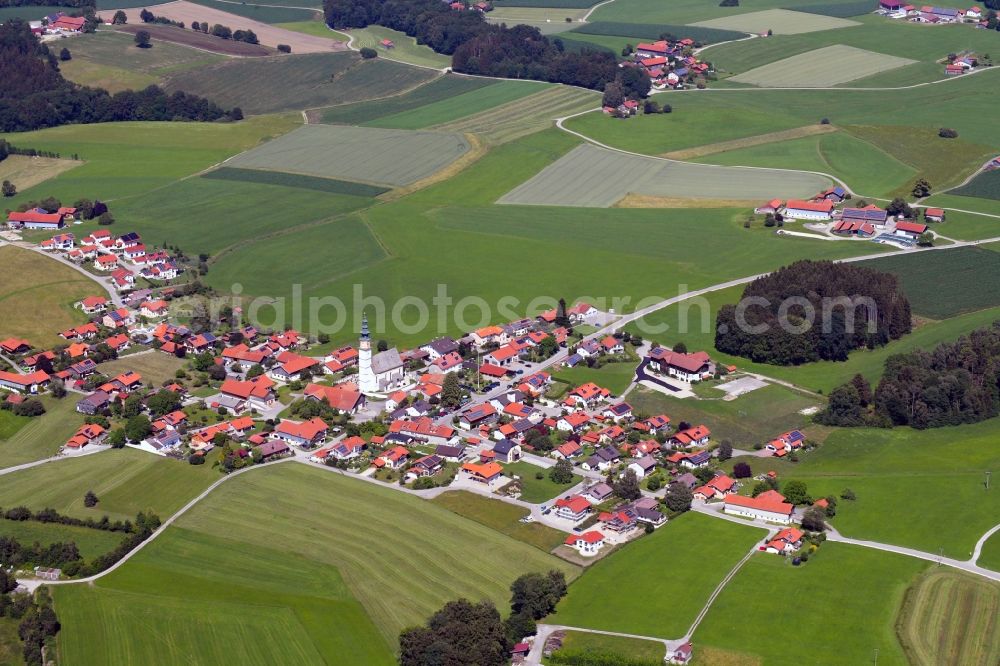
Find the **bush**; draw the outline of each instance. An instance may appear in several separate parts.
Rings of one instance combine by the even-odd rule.
[[[375,49],[368,47],[364,47],[360,49],[360,54],[363,59],[373,59],[378,57],[378,53]]]
[[[88,491],[85,495],[83,503],[85,507],[91,508],[97,505],[99,500],[95,493],[92,491]]]
[[[949,128],[940,128],[938,133],[938,137],[950,139],[954,138],[958,138],[958,133],[956,130]]]
[[[291,53],[291,48],[289,45],[285,44],[278,44],[276,48],[279,52],[284,53]]]
[[[840,495],[841,499],[852,501],[856,500],[856,495],[854,491],[850,488],[846,488],[841,491]]]

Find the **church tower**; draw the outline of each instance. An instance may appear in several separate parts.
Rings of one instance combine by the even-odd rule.
[[[366,313],[363,313],[362,319],[361,332],[359,342],[359,355],[358,359],[359,375],[359,389],[362,394],[373,394],[377,392],[378,388],[375,375],[372,366],[371,342]]]

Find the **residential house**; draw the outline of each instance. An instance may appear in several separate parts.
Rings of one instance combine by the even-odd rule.
[[[169,306],[167,302],[161,299],[151,300],[141,303],[140,310],[140,314],[148,318],[155,318],[162,317],[168,314]]]
[[[794,430],[782,434],[764,446],[765,450],[769,451],[776,457],[783,457],[795,450],[799,449],[805,445],[805,435],[800,431]]]
[[[443,373],[457,372],[462,370],[463,359],[458,352],[450,352],[435,359],[432,363],[436,371]]]
[[[578,551],[581,556],[588,557],[592,557],[597,555],[605,543],[605,537],[601,532],[594,530],[590,530],[580,534],[574,534],[566,537],[564,544]]]
[[[213,351],[219,343],[218,338],[213,333],[207,332],[192,336],[185,341],[184,345],[190,353],[202,353],[208,351]]]
[[[516,346],[508,344],[493,351],[483,357],[484,363],[500,367],[504,367],[510,365],[519,356],[519,351]]]
[[[268,460],[287,455],[291,453],[289,446],[284,442],[273,440],[269,440],[259,447],[263,460]]]
[[[698,425],[675,433],[668,441],[670,445],[676,448],[689,448],[697,446],[705,446],[709,443],[711,434],[710,430],[705,425]]]
[[[575,522],[578,522],[586,517],[591,511],[591,505],[589,501],[581,495],[575,495],[570,497],[557,499],[554,504],[556,516]]]
[[[583,462],[581,466],[584,470],[592,471],[596,470],[601,471],[605,471],[613,465],[620,461],[620,454],[617,449],[611,446],[605,446],[596,450],[593,455]]]
[[[583,450],[578,442],[570,440],[555,448],[552,452],[552,457],[559,459],[570,459],[580,454]]]
[[[76,304],[84,313],[89,314],[100,312],[106,309],[108,302],[107,298],[100,296],[88,296]]]
[[[104,391],[99,390],[77,401],[76,406],[76,411],[86,415],[92,416],[104,411],[110,405],[111,399],[110,394]]]
[[[76,432],[65,444],[63,447],[74,450],[78,450],[89,444],[101,444],[106,437],[106,432],[104,428],[97,424],[83,424]]]
[[[624,346],[622,342],[613,336],[608,335],[599,342],[604,352],[608,354],[619,354],[624,353]]]
[[[940,208],[926,208],[924,211],[924,219],[930,222],[945,222],[945,211]]]
[[[262,375],[249,380],[226,379],[223,383],[220,390],[221,394],[239,400],[245,401],[251,406],[261,410],[266,410],[272,407],[276,400],[276,395],[273,389],[275,385],[272,379]]]
[[[0,342],[0,351],[6,354],[19,354],[24,353],[30,350],[31,346],[30,342],[24,339],[16,338],[9,338]]]
[[[153,453],[158,455],[165,456],[168,452],[177,448],[182,444],[181,434],[174,430],[162,430],[162,431],[152,434],[137,444],[129,444],[130,448],[135,448]]]
[[[563,416],[558,419],[556,426],[557,429],[567,432],[577,432],[586,427],[590,421],[590,417],[586,412],[578,411]]]
[[[420,347],[420,349],[428,353],[429,360],[433,362],[442,357],[459,351],[459,345],[455,340],[449,337],[440,337]]]
[[[712,478],[709,482],[693,491],[694,498],[706,501],[713,499],[722,499],[726,496],[733,493],[738,489],[739,485],[735,480],[724,474]]]
[[[801,547],[804,534],[801,530],[795,528],[789,527],[778,532],[771,540],[766,543],[765,548],[766,552],[783,555],[797,550]]]
[[[569,394],[567,401],[573,401],[579,408],[589,408],[611,397],[611,393],[608,389],[598,386],[592,382],[588,382],[573,389]]]
[[[460,427],[467,430],[470,430],[495,421],[497,417],[497,409],[490,403],[482,403],[474,406],[464,412],[461,416],[459,422]]]
[[[111,336],[104,340],[104,343],[113,350],[119,353],[127,349],[131,346],[131,341],[127,335],[123,333],[120,333],[115,335]]]
[[[685,452],[677,452],[667,457],[667,461],[673,463],[678,464],[682,467],[693,469],[706,466],[710,461],[712,453],[706,450],[691,453]]]
[[[754,213],[764,215],[778,213],[784,202],[780,199],[773,199],[758,206],[754,209]]]
[[[407,474],[411,474],[416,477],[431,476],[441,471],[444,466],[444,460],[436,454],[424,456],[414,461],[407,470]]]
[[[389,427],[389,432],[409,435],[434,444],[447,443],[455,436],[455,429],[446,425],[437,425],[427,416],[413,420],[394,420]]]
[[[519,444],[507,439],[502,439],[495,444],[492,450],[496,461],[502,463],[511,463],[520,460],[523,452]]]
[[[303,373],[308,370],[320,365],[320,360],[300,355],[290,351],[283,351],[276,358],[276,364],[269,369],[267,373],[271,378],[277,381],[286,382],[298,381],[303,378]]]
[[[502,345],[509,342],[509,337],[505,331],[499,326],[487,326],[476,330],[471,335],[472,341],[477,347],[482,348],[491,345]]]
[[[458,462],[464,459],[466,455],[466,450],[464,445],[458,444],[451,445],[449,444],[440,444],[435,449],[435,455],[439,456],[449,462]]]
[[[685,353],[675,352],[664,347],[658,347],[651,351],[647,357],[649,367],[658,372],[666,374],[685,382],[691,382],[710,377],[715,373],[715,364],[711,362],[710,358],[706,352]]]
[[[303,422],[295,422],[287,420],[282,420],[271,435],[275,438],[302,448],[311,448],[319,444],[326,438],[329,427],[322,419],[316,417]]]
[[[657,462],[653,457],[648,455],[632,461],[628,465],[626,469],[632,470],[640,480],[654,472],[656,468]]]
[[[600,482],[589,487],[583,494],[590,501],[595,504],[603,502],[613,495],[613,488],[608,483]]]
[[[602,417],[619,422],[633,418],[632,417],[632,408],[628,403],[622,402],[607,407],[602,413]]]
[[[94,262],[94,268],[103,271],[112,271],[119,268],[119,260],[117,256],[113,254],[102,254],[96,258]]]
[[[465,463],[461,466],[460,471],[472,480],[480,483],[484,483],[491,486],[501,480],[503,471],[501,466],[494,462],[480,464],[472,463]]]
[[[50,375],[44,371],[38,370],[27,374],[22,374],[0,371],[0,389],[7,390],[22,394],[37,394],[49,384],[50,380]]]
[[[376,466],[384,466],[390,469],[397,469],[401,468],[408,462],[410,453],[409,450],[402,446],[396,446],[382,453],[375,461]],[[382,464],[378,464],[380,460]]]

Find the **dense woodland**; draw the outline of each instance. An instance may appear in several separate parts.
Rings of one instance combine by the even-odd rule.
[[[741,326],[737,305],[723,305],[717,316],[715,346],[720,351],[760,362],[782,365],[794,365],[821,360],[845,361],[850,351],[864,346],[876,348],[911,331],[910,306],[895,276],[856,265],[807,260],[797,262],[752,282],[744,289],[743,300],[753,297],[766,299],[767,305],[752,302],[744,308]],[[873,300],[875,308],[857,307],[832,306],[829,299],[845,297],[852,299],[859,297]],[[785,329],[804,327],[809,320],[813,323],[803,332]],[[805,301],[814,308],[814,316],[810,318]],[[874,332],[869,332],[869,318],[874,321]],[[823,316],[825,302],[830,316]],[[782,327],[782,307],[786,313]],[[788,299],[799,299],[799,305]],[[753,332],[754,326],[763,332]]]
[[[92,123],[137,120],[180,120],[211,121],[243,118],[238,108],[228,112],[206,99],[181,92],[168,94],[155,85],[140,91],[124,91],[111,96],[106,90],[78,86],[64,79],[58,70],[58,58],[31,34],[26,23],[19,20],[12,20],[0,26],[0,102],[0,132],[26,131],[73,123]]]
[[[439,0],[325,0],[324,7],[327,23],[334,28],[356,28],[376,24],[404,32],[438,52],[453,56],[453,70],[464,73],[539,80],[575,85],[601,90],[618,76],[619,72],[614,55],[608,51],[584,50],[577,52],[564,52],[561,41],[543,36],[537,28],[521,25],[510,27],[488,23],[479,11],[455,11]]]
[[[42,6],[69,8],[95,7],[95,0],[0,0],[0,7]]]
[[[832,392],[827,409],[816,417],[818,421],[832,425],[852,426],[861,425],[908,425],[919,429],[973,423],[1000,415],[1000,320],[988,328],[978,329],[954,342],[942,343],[932,351],[919,350],[906,354],[892,356],[886,360],[883,377],[873,395],[859,377]]]

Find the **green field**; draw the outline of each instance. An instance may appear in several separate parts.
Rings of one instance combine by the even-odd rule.
[[[350,663],[390,663],[399,630],[422,620],[453,598],[491,599],[501,608],[508,607],[508,584],[522,572],[561,569],[572,578],[577,568],[444,509],[395,491],[293,463],[257,470],[223,485],[130,563],[85,592],[57,590],[57,610],[65,627],[60,635],[60,654],[77,664],[131,661],[190,663],[193,654],[203,663],[234,660],[256,664],[287,662],[293,654],[295,663],[327,663],[335,655]],[[240,636],[239,647],[201,639],[225,628],[225,634]],[[141,629],[149,616],[159,616],[157,641]],[[203,613],[209,625],[198,632],[190,632],[190,616]],[[109,620],[94,624],[94,612]]]
[[[5,22],[10,19],[15,18],[19,18],[26,21],[33,20],[39,20],[43,17],[51,14],[59,10],[53,10],[52,6],[36,5],[24,5],[22,6],[10,6],[0,7],[0,22]]]
[[[197,466],[130,449],[104,451],[97,454],[63,460],[5,475],[0,486],[0,506],[24,505],[34,509],[52,507],[61,513],[82,518],[92,517],[97,519],[106,514],[112,519],[133,519],[139,511],[153,511],[164,520],[220,476],[209,464]],[[83,506],[82,497],[91,490],[101,499],[99,505],[90,509]]]
[[[406,129],[420,129],[453,122],[541,92],[548,87],[533,81],[500,81],[490,85],[416,108],[385,116],[363,123],[364,126]]]
[[[228,164],[235,167],[281,171],[337,178],[390,186],[405,186],[432,175],[460,157],[470,149],[467,139],[457,134],[324,125],[306,125],[287,135],[229,160]]]
[[[182,90],[191,94],[203,95],[224,107],[239,106],[245,113],[260,114],[327,106],[336,103],[356,102],[391,95],[431,79],[435,74],[428,70],[420,70],[382,59],[365,61],[354,52],[336,52],[280,57],[231,59],[216,65],[177,73],[168,77],[164,87],[169,91]]]
[[[912,308],[914,314],[934,319],[945,319],[960,314],[1000,305],[1000,253],[977,247],[962,247],[946,252],[934,252],[923,255],[902,255],[875,260],[865,265],[874,269],[892,273],[898,276]]]
[[[384,98],[374,103],[362,102],[338,105],[318,110],[320,121],[326,123],[364,125],[377,122],[384,117],[404,114],[419,108],[448,100],[487,87],[491,87],[500,84],[486,79],[466,77],[453,74],[447,74],[402,94]]]
[[[924,573],[907,592],[897,623],[897,633],[911,664],[922,666],[985,666],[1000,662],[1000,584],[972,575],[950,569],[933,569]]]
[[[705,44],[716,43],[740,39],[748,36],[742,31],[728,30],[682,25],[634,23],[624,23],[604,21],[597,21],[588,23],[573,30],[574,34],[599,35],[632,39],[633,43],[640,40],[657,40],[662,35],[671,35],[678,39],[689,38]]]
[[[0,340],[13,336],[25,338],[38,349],[65,342],[58,334],[63,331],[87,320],[86,316],[73,305],[88,295],[106,295],[105,289],[96,282],[71,267],[33,251],[7,245],[0,248],[0,264],[3,268],[3,279],[0,288]],[[10,369],[4,363],[3,370]]]
[[[879,664],[906,664],[905,658],[894,631],[894,621],[906,588],[928,565],[921,560],[837,543],[825,543],[806,565],[794,568],[788,559],[770,554],[756,554],[721,593],[693,637],[694,645],[703,645],[755,655],[765,664],[788,665],[801,663],[804,654],[808,654],[808,663],[834,666],[871,663],[874,648],[879,650]],[[761,631],[761,622],[773,626],[773,630]]]
[[[270,5],[281,5],[281,1],[274,3],[269,1],[261,5],[242,2],[220,2],[216,0],[189,0],[194,3],[239,16],[270,24],[276,24],[299,21],[307,21],[313,19],[321,9],[320,6],[313,10],[293,7],[266,6]],[[233,24],[232,29],[239,29],[238,25]],[[311,3],[307,0],[304,5]],[[286,4],[296,4],[290,2]]]
[[[820,405],[820,400],[779,385],[770,385],[742,395],[734,400],[678,399],[641,387],[629,394],[628,399],[634,410],[652,415],[664,413],[670,416],[674,424],[684,421],[694,424],[705,424],[711,429],[713,441],[729,440],[736,448],[749,449],[756,443],[764,444],[780,434],[793,429],[804,429],[808,438],[812,434],[810,418],[798,412],[803,409]],[[707,389],[711,394],[722,396],[722,391]]]
[[[71,437],[83,422],[83,417],[75,411],[76,398],[70,393],[65,399],[57,400],[46,397],[41,399],[47,410],[45,415],[30,418],[13,416],[10,412],[0,412],[0,423],[3,427],[3,431],[10,434],[0,440],[0,468],[7,468],[53,456],[67,440]]]
[[[374,24],[364,28],[356,28],[342,31],[353,38],[352,46],[357,48],[368,47],[373,48],[379,53],[379,57],[403,62],[408,64],[435,69],[442,69],[451,66],[451,56],[437,53],[428,46],[417,44],[415,39],[401,32]],[[384,48],[380,43],[385,39],[391,40],[395,46],[389,49]]]
[[[842,18],[850,18],[872,13],[872,4],[867,0],[856,0],[853,2],[834,2],[827,4],[795,6],[795,11],[817,14]]]
[[[564,206],[610,207],[629,194],[652,196],[736,200],[766,200],[770,197],[807,197],[829,186],[830,180],[824,176],[802,172],[759,169],[750,170],[682,162],[672,162],[612,151],[586,143],[577,148],[501,198],[498,203]],[[618,122],[603,117],[604,122]]]
[[[654,664],[663,663],[665,649],[661,643],[653,641],[575,631],[566,631],[562,648],[563,653],[582,653],[596,657],[616,655],[636,660],[643,660],[647,663]]]
[[[136,48],[133,35],[103,30],[89,35],[81,35],[68,44],[72,54],[72,60],[60,64],[60,70],[66,78],[82,85],[104,88],[112,92],[128,89],[138,90],[153,84],[159,84],[169,74],[203,67],[224,61],[226,57],[163,41],[157,42],[156,48],[142,49]]]
[[[742,0],[737,7],[723,7],[716,3],[707,3],[701,0],[674,0],[668,4],[658,0],[617,0],[597,9],[590,19],[597,21],[610,21],[687,24],[718,18],[734,16],[771,9],[786,8],[798,9],[812,4],[821,5],[830,5],[829,0],[752,0]],[[843,0],[845,4],[851,4],[856,0]]]
[[[15,435],[19,430],[31,421],[31,417],[21,416],[14,415],[12,411],[6,410],[0,410],[0,441],[9,439]]]
[[[542,7],[565,8],[588,8],[598,4],[599,0],[499,0],[493,4],[498,8],[507,7]]]
[[[1000,419],[992,419],[978,424],[921,431],[899,428],[889,430],[847,429],[833,431],[819,449],[802,456],[798,463],[768,458],[766,468],[777,471],[782,481],[796,479],[805,481],[812,497],[838,496],[844,488],[852,488],[858,497],[855,501],[840,501],[832,524],[845,536],[906,546],[959,559],[968,559],[977,540],[996,524],[1000,509],[1000,494],[985,489],[985,471],[992,471],[994,478],[1000,468],[1000,452],[991,444],[1000,432]],[[747,459],[753,469],[758,458]],[[886,510],[891,510],[893,519],[887,520]]]
[[[520,519],[528,515],[531,511],[516,505],[464,491],[450,491],[437,496],[430,501],[459,515],[484,525],[500,533],[524,542],[548,552],[563,544],[565,537],[563,532],[537,522],[521,523]]]
[[[175,379],[176,371],[184,367],[188,362],[184,359],[179,359],[173,355],[155,351],[145,353],[131,354],[115,360],[102,363],[98,366],[99,371],[109,377],[113,377],[123,372],[132,371],[138,372],[142,377],[145,384],[157,387]]]
[[[2,617],[0,620],[0,666],[21,666],[24,664],[21,651],[22,647],[18,631],[20,621],[7,617]]]
[[[125,9],[137,6],[134,0],[99,0],[96,4],[98,10],[108,10]],[[145,7],[150,7],[166,3],[173,0],[153,0],[144,4]]]
[[[600,368],[589,368],[584,363],[572,368],[563,368],[554,374],[554,379],[566,382],[572,387],[589,382],[593,382],[609,390],[615,395],[621,395],[631,383],[635,375],[635,371],[638,361],[608,363]]]
[[[567,484],[559,484],[549,480],[548,471],[525,461],[521,461],[503,465],[506,476],[519,476],[522,484],[522,493],[520,499],[526,502],[537,504],[553,499],[581,481],[582,477],[574,474],[571,482]],[[541,471],[543,475],[543,479],[537,479],[536,474]]]
[[[791,11],[784,9],[770,9],[761,11],[741,14],[730,17],[712,19],[692,24],[696,26],[728,30],[737,30],[748,33],[762,34],[772,31],[776,34],[798,34],[818,32],[853,26],[856,22],[830,16]]]
[[[773,62],[732,77],[732,81],[764,87],[809,87],[834,86],[915,63],[916,61],[844,45],[832,45]]]
[[[981,173],[971,180],[968,184],[950,191],[950,194],[965,197],[977,197],[994,200],[1000,200],[1000,169],[993,169]]]
[[[341,194],[365,197],[375,197],[388,191],[387,188],[340,180],[280,172],[221,167],[202,175],[203,178],[274,185],[337,194]]]
[[[37,541],[44,546],[57,542],[75,542],[82,557],[87,561],[116,548],[124,537],[121,533],[83,527],[55,524],[49,524],[33,521],[15,521],[0,519],[0,535],[13,538],[25,546],[30,546]],[[82,506],[83,496],[78,499]]]
[[[1000,571],[1000,533],[994,533],[985,543],[982,549],[979,557],[976,563],[980,566],[988,568],[996,571]]]
[[[550,623],[656,637],[675,638],[683,636],[713,590],[729,571],[765,533],[761,530],[736,524],[695,513],[686,513],[649,535],[595,563],[570,587],[568,595],[560,602],[554,615],[547,618]]]

